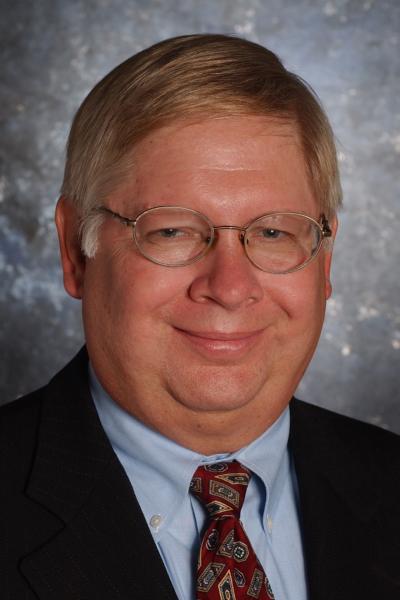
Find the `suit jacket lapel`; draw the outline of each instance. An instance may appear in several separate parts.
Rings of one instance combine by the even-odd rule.
[[[176,596],[129,482],[103,431],[91,399],[87,381],[87,357],[84,351],[49,384],[44,399],[37,452],[26,494],[50,514],[51,534],[38,549],[22,560],[21,570],[39,597],[44,600],[100,599],[115,600],[157,597],[176,600]]]
[[[398,567],[387,558],[395,538],[389,539],[388,530],[379,526],[379,512],[381,508],[390,514],[390,509],[384,508],[378,491],[389,487],[387,482],[381,486],[382,479],[373,452],[363,454],[357,447],[358,440],[353,422],[348,420],[348,433],[343,418],[295,400],[291,405],[291,426],[290,443],[299,485],[300,507],[310,600],[353,600],[357,598],[370,598],[391,599],[400,594],[400,579]],[[376,550],[380,547],[385,550],[381,553]]]

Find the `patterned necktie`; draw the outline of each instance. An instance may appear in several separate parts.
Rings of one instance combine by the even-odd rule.
[[[274,598],[270,585],[239,519],[248,484],[252,473],[238,462],[234,461],[229,463],[222,462],[199,467],[194,474],[190,486],[191,493],[198,497],[208,511],[209,522],[201,544],[198,566],[197,589],[197,600],[248,600],[255,598],[262,600],[270,600]]]

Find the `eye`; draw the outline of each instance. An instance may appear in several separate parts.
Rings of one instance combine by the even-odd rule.
[[[159,235],[160,237],[167,238],[172,239],[170,238],[175,238],[186,234],[181,230],[174,228],[167,228],[165,229],[161,229],[157,231],[153,232],[153,235]]]
[[[263,228],[260,233],[264,237],[270,239],[277,239],[285,234],[281,231],[277,229],[269,228]]]
[[[260,227],[251,232],[251,236],[254,240],[258,240],[260,243],[264,241],[278,241],[276,240],[282,241],[289,235],[288,232],[283,231],[283,230],[271,227]]]
[[[194,243],[203,242],[204,238],[201,231],[188,227],[162,227],[164,228],[153,229],[141,232],[141,238],[145,240],[149,243],[159,244],[176,243],[182,244],[187,243]]]
[[[196,236],[196,232],[189,228],[169,227],[164,228],[150,230],[145,232],[145,234],[148,239],[155,238],[167,240],[189,239]]]

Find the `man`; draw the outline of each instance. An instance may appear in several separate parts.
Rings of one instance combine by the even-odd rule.
[[[69,295],[82,300],[86,348],[42,390],[1,409],[3,524],[2,599],[50,600],[180,598],[274,598],[278,600],[389,599],[399,598],[399,444],[397,436],[291,399],[314,352],[323,323],[326,300],[331,295],[330,265],[341,195],[333,137],[328,121],[312,92],[298,77],[286,71],[274,53],[248,41],[217,35],[191,35],[164,41],[127,60],[96,86],[78,110],[70,135],[62,194],[56,212],[65,287]]]

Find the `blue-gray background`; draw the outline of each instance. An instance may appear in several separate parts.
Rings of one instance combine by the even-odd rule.
[[[327,109],[337,136],[346,207],[341,214],[333,272],[334,294],[329,303],[326,323],[317,354],[298,391],[300,397],[400,432],[399,387],[400,327],[399,291],[400,235],[399,177],[400,155],[400,2],[396,0],[80,0],[0,0],[1,13],[0,146],[0,329],[2,356],[0,369],[1,403],[44,383],[82,344],[79,303],[67,297],[63,290],[53,218],[54,207],[62,177],[65,143],[71,118],[89,89],[116,64],[159,39],[190,32],[221,32],[243,36],[266,45],[279,54],[288,68],[302,75],[315,88]]]

